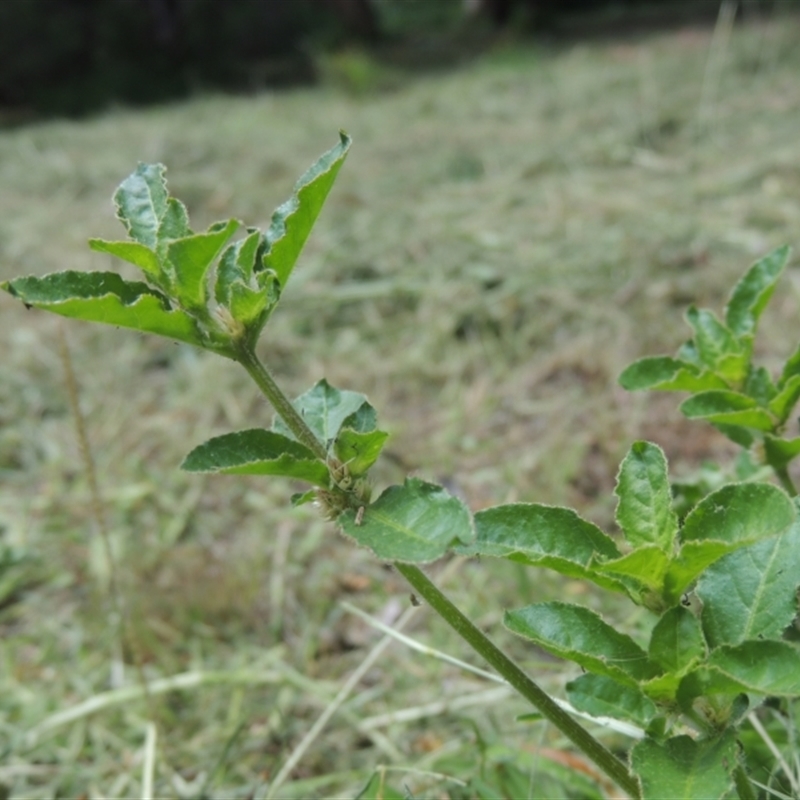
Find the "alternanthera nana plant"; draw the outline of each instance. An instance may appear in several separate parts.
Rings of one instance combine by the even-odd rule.
[[[279,302],[303,246],[351,145],[345,134],[300,178],[290,199],[276,210],[266,232],[227,219],[198,234],[191,230],[185,205],[168,194],[164,166],[140,164],[115,193],[116,210],[130,237],[125,241],[90,240],[91,247],[140,267],[144,282],[129,282],[112,272],[65,272],[8,281],[2,287],[28,305],[68,316],[158,334],[214,352],[242,364],[278,414],[271,429],[242,430],[214,438],[190,451],[182,466],[187,471],[284,476],[311,487],[291,499],[294,504],[313,502],[347,536],[397,568],[416,593],[536,709],[632,798],[756,798],[761,790],[751,778],[752,768],[764,766],[749,729],[769,698],[769,714],[781,714],[800,692],[800,650],[792,640],[800,571],[800,527],[788,465],[800,452],[800,438],[786,438],[790,415],[800,396],[800,348],[790,357],[777,379],[752,363],[755,327],[790,256],[787,248],[778,249],[753,265],[734,288],[722,321],[710,311],[691,308],[686,316],[694,335],[675,357],[645,358],[627,369],[620,380],[625,388],[690,391],[681,408],[688,417],[707,420],[744,449],[736,480],[706,493],[695,485],[676,508],[664,453],[655,443],[634,442],[618,471],[616,519],[622,534],[611,536],[570,509],[540,504],[506,504],[474,514],[442,487],[412,477],[372,498],[369,472],[388,438],[365,395],[332,387],[324,379],[292,401],[286,397],[256,353],[256,342]],[[646,629],[637,641],[585,607],[557,601],[537,603],[505,613],[506,627],[551,653],[577,663],[585,672],[566,686],[570,705],[579,713],[622,721],[635,740],[625,760],[611,753],[452,604],[418,566],[451,553],[499,558],[585,580],[645,609]],[[797,777],[781,767],[772,770],[780,785],[795,788]]]

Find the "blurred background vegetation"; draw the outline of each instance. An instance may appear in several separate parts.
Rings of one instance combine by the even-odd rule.
[[[230,215],[263,227],[303,170],[346,129],[355,144],[262,343],[262,354],[290,393],[301,393],[324,374],[334,385],[368,393],[392,439],[376,470],[377,491],[409,472],[447,485],[474,509],[515,500],[569,505],[613,532],[614,474],[631,441],[645,437],[665,447],[674,477],[686,478],[732,450],[713,429],[680,418],[675,397],[626,395],[615,379],[639,355],[673,352],[688,333],[681,316],[689,302],[719,308],[745,267],[774,246],[800,243],[800,19],[794,2],[712,3],[708,13],[675,16],[679,4],[618,4],[541,16],[518,2],[504,19],[465,16],[461,0],[372,0],[379,33],[357,32],[319,4],[260,4],[292,11],[269,59],[259,30],[247,20],[257,3],[174,2],[164,7],[217,13],[184,19],[179,49],[157,44],[154,8],[143,0],[1,1],[2,104],[9,126],[0,131],[0,279],[61,269],[129,269],[86,247],[88,237],[120,238],[110,196],[139,160],[166,163],[173,192],[187,202],[196,229]],[[412,605],[399,577],[339,537],[309,509],[289,507],[290,482],[187,475],[176,469],[188,450],[211,435],[271,423],[271,412],[236,365],[161,339],[32,312],[0,293],[0,798],[141,797],[151,762],[155,797],[261,799],[317,719],[381,637],[347,602],[390,624]],[[376,771],[400,798],[608,798],[614,793],[547,725],[529,718],[503,687],[395,643],[373,664],[284,778],[279,798],[353,797]],[[568,598],[589,604],[636,638],[643,621],[576,583],[501,563],[447,560],[431,569],[448,593],[557,696],[573,673],[502,631],[502,610],[538,600]],[[758,357],[774,368],[800,340],[800,273],[796,254],[763,320]],[[405,630],[412,638],[469,661],[462,644],[422,607]],[[83,18],[98,43],[82,65]],[[622,751],[629,740],[603,729],[604,742]]]
[[[576,15],[595,12],[590,24],[630,24],[631,19],[665,22],[713,15],[718,4],[707,0],[626,0],[614,2],[607,0],[4,0],[0,7],[0,120],[18,122],[34,115],[85,114],[114,102],[139,105],[174,99],[208,89],[247,92],[272,87],[313,83],[325,73],[324,54],[354,44],[370,47],[377,58],[418,68],[469,56],[491,30],[509,27],[541,34],[568,30]]]

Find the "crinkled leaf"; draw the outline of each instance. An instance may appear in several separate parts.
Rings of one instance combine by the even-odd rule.
[[[645,694],[635,687],[622,684],[606,676],[587,673],[566,684],[567,697],[575,709],[596,717],[608,717],[630,721],[645,728],[657,713],[657,707]]]
[[[157,236],[159,242],[187,237],[193,233],[189,226],[189,219],[187,210],[184,204],[178,199],[173,197],[169,197],[167,203],[166,209],[163,216],[160,221]]]
[[[246,238],[236,242],[227,247],[220,258],[217,270],[214,294],[216,302],[229,308],[231,296],[232,286],[238,283],[250,288],[256,288],[251,282],[257,254],[262,238],[260,231],[251,231]]]
[[[781,390],[769,403],[769,410],[777,417],[780,424],[783,424],[791,413],[800,398],[800,375],[795,375],[788,379]]]
[[[109,241],[98,239],[89,239],[89,247],[98,252],[105,252],[129,263],[136,265],[152,278],[158,280],[161,274],[161,268],[155,252],[139,242],[125,241]]]
[[[285,287],[291,272],[326,199],[349,149],[352,140],[345,134],[341,132],[339,144],[327,152],[299,179],[294,188],[292,197],[274,212],[270,227],[265,235],[268,249],[264,259],[266,267],[274,270],[282,287]]]
[[[121,183],[114,196],[118,217],[125,226],[131,237],[152,250],[156,248],[160,223],[167,210],[168,193],[165,177],[165,167],[160,164],[149,164],[139,163],[136,170]]]
[[[606,622],[595,612],[585,607],[555,601],[536,604],[504,613],[504,623],[509,630],[532,641],[554,655],[574,661],[590,672],[606,676],[628,686],[636,686],[638,681],[648,680],[659,671],[648,659],[647,654],[628,636],[620,632]]]
[[[475,515],[476,536],[474,542],[457,550],[464,555],[482,555],[512,560],[525,564],[553,569],[569,577],[592,580],[604,587],[619,591],[626,591],[619,579],[606,577],[593,571],[592,562],[598,556],[615,559],[620,554],[612,539],[595,525],[583,519],[571,509],[534,504],[510,504],[482,510]]]
[[[722,323],[712,311],[691,306],[686,313],[687,321],[694,331],[694,341],[697,352],[703,364],[728,382],[738,383],[746,377],[749,352],[737,339],[733,332]]]
[[[698,582],[696,593],[702,602],[702,624],[706,639],[711,647],[729,644],[734,645],[746,640],[759,638],[778,639],[797,613],[797,589],[800,584],[800,525],[796,522],[786,532],[726,555],[707,569]]]
[[[633,391],[646,389],[668,391],[689,391],[694,392],[727,388],[727,384],[712,372],[702,369],[687,361],[664,356],[642,358],[634,362],[623,371],[619,378],[620,385],[627,390]]]
[[[713,685],[715,690],[733,693],[738,691],[753,692],[770,696],[793,697],[800,695],[800,649],[786,641],[762,640],[751,640],[732,646],[722,646],[712,651],[707,662],[712,671],[718,672],[721,680],[716,680]]]
[[[227,434],[210,439],[190,452],[181,466],[184,471],[235,474],[277,475],[304,480],[319,486],[328,487],[330,480],[327,466],[313,455],[312,451],[300,443],[274,432],[261,429],[252,429]]]
[[[658,545],[644,545],[629,553],[616,559],[605,561],[599,561],[594,564],[596,570],[604,575],[630,578],[654,591],[661,592],[664,578],[670,563],[670,557]]]
[[[469,542],[474,536],[470,513],[462,502],[448,493],[443,487],[414,478],[407,478],[403,486],[391,486],[373,503],[366,507],[357,525],[358,514],[351,509],[337,518],[344,532],[358,543],[371,549],[381,560],[423,563],[433,561],[448,552],[454,544]]]
[[[27,304],[68,317],[109,324],[157,334],[199,346],[205,346],[191,317],[179,309],[171,310],[165,297],[142,282],[125,282],[117,273],[65,271],[44,276],[19,278],[0,285],[4,289]]]
[[[788,261],[790,249],[787,245],[774,250],[751,266],[734,288],[725,310],[725,317],[728,328],[738,337],[753,337],[761,314],[771,298],[776,284]]]
[[[689,419],[705,419],[710,422],[726,425],[739,425],[765,431],[771,431],[775,427],[776,421],[767,411],[759,406],[756,400],[738,392],[717,390],[713,390],[694,395],[683,402],[680,406],[680,411]]]
[[[385,444],[389,434],[383,431],[374,430],[368,433],[361,433],[348,428],[340,431],[335,441],[334,450],[339,460],[346,464],[351,475],[355,477],[363,475],[374,464]]]
[[[716,800],[725,796],[734,784],[731,774],[737,763],[735,732],[731,728],[715,739],[695,740],[686,735],[671,738],[662,743],[648,737],[635,744],[630,755],[632,768],[642,787],[642,800]]]
[[[765,454],[768,463],[775,468],[779,469],[784,467],[800,454],[800,438],[788,439],[784,439],[767,434],[763,437]]]
[[[177,299],[186,308],[205,308],[207,300],[207,283],[209,270],[224,246],[239,226],[239,221],[232,219],[222,228],[213,232],[197,234],[170,242],[166,249],[167,257],[172,268],[174,293]]]
[[[322,441],[328,445],[334,440],[346,421],[365,405],[370,406],[364,394],[346,390],[338,390],[332,386],[323,378],[309,390],[295,399],[293,404],[311,430]],[[293,438],[293,435],[278,416],[273,425],[273,430]]]
[[[616,512],[616,520],[629,543],[635,547],[647,544],[655,544],[666,552],[670,552],[678,527],[677,517],[672,507],[672,494],[668,478],[667,461],[661,448],[651,443],[640,441],[632,445],[620,468],[615,493],[619,499]]]
[[[706,656],[706,648],[699,620],[688,608],[678,605],[666,611],[653,629],[649,646],[649,658],[667,672],[681,674]]]

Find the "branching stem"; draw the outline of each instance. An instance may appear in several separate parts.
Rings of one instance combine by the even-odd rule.
[[[278,386],[271,374],[266,367],[258,358],[252,349],[243,344],[236,352],[236,358],[248,372],[275,410],[299,441],[310,449],[321,460],[326,461],[328,455],[326,449],[311,430],[304,420]]]
[[[457,608],[417,566],[397,562],[394,566],[436,613],[502,676],[512,686],[568,738],[602,771],[633,798],[640,799],[640,790],[637,782],[622,762],[560,707]],[[326,449],[280,389],[266,367],[249,347],[243,345],[237,353],[237,359],[246,369],[273,407],[297,438],[323,460],[327,459]]]

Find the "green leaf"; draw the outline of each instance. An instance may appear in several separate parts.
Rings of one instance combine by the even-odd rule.
[[[368,433],[362,433],[349,429],[341,429],[335,441],[334,450],[339,460],[346,464],[351,475],[355,477],[363,475],[376,461],[388,438],[389,434],[383,431],[372,431]]]
[[[619,384],[628,391],[633,391],[646,389],[668,391],[687,391],[696,392],[714,389],[728,389],[726,382],[713,373],[686,361],[664,356],[640,358],[627,367],[619,377]]]
[[[313,489],[302,493],[296,493],[291,496],[290,501],[293,507],[298,507],[313,502],[317,500],[317,491]]]
[[[252,429],[227,434],[211,439],[189,452],[180,468],[189,472],[233,474],[276,475],[300,479],[322,487],[329,487],[330,478],[327,466],[317,458],[309,448],[293,440],[274,432],[261,429]]]
[[[729,439],[744,449],[749,449],[755,443],[755,438],[752,433],[748,428],[737,425],[720,423],[711,423],[715,428]]]
[[[179,239],[192,235],[192,232],[189,226],[189,219],[187,209],[181,201],[172,197],[168,197],[166,209],[160,221],[157,236],[159,243],[169,240]]]
[[[684,543],[678,554],[670,563],[663,581],[663,599],[669,604],[676,603],[698,578],[704,570],[724,555],[746,544],[735,544],[714,540],[698,540]]]
[[[567,697],[574,708],[595,717],[608,717],[630,721],[641,727],[645,728],[658,712],[656,706],[645,694],[635,687],[624,685],[606,676],[587,673],[566,684]]]
[[[648,659],[647,654],[628,636],[620,632],[606,622],[595,612],[585,607],[555,601],[536,604],[504,613],[504,623],[509,630],[532,641],[542,648],[556,656],[574,661],[587,670],[613,679],[627,686],[636,686],[639,681],[647,680],[657,674],[658,670]]]
[[[320,440],[328,445],[335,440],[340,430],[351,415],[357,414],[364,405],[371,407],[363,394],[347,390],[338,390],[332,386],[323,378],[309,390],[295,399],[292,403],[309,427]],[[293,438],[293,436],[286,425],[277,416],[272,429]]]
[[[744,483],[728,485],[706,497],[687,516],[680,536],[683,543],[677,556],[670,565],[664,580],[666,598],[675,602],[706,568],[723,556],[740,548],[782,533],[793,523],[795,515],[794,506],[784,492],[770,484]]]
[[[161,221],[167,210],[168,193],[165,177],[165,167],[160,164],[149,164],[139,163],[134,173],[124,180],[117,190],[114,196],[118,216],[133,239],[154,251],[158,241],[158,233]]]
[[[800,649],[786,641],[759,640],[746,641],[734,646],[725,646],[714,649],[708,659],[708,665],[718,672],[730,684],[727,690],[731,692],[742,691],[781,697],[795,697],[800,695]]]
[[[68,317],[109,324],[157,334],[199,346],[206,346],[196,328],[192,318],[179,309],[171,310],[166,297],[142,283],[124,281],[117,273],[65,271],[44,276],[19,278],[0,285],[4,289],[27,304]]]
[[[782,533],[794,521],[796,513],[793,503],[782,490],[770,484],[758,483],[728,484],[707,497],[694,508],[686,518],[679,537],[683,542],[712,539],[742,546]]]
[[[139,267],[150,277],[157,280],[161,277],[161,269],[156,253],[141,243],[128,241],[107,241],[99,239],[89,239],[89,247],[94,251],[107,253]]]
[[[797,375],[800,375],[800,346],[799,344],[793,353],[787,360],[784,365],[782,372],[777,384],[778,390],[782,389],[791,378]]]
[[[700,623],[694,614],[681,604],[666,611],[653,629],[649,647],[649,658],[667,672],[679,675],[684,673],[696,663],[706,656],[706,648]]]
[[[381,560],[417,563],[430,562],[447,553],[455,543],[471,541],[474,535],[471,517],[465,505],[446,491],[443,487],[414,478],[407,478],[403,486],[391,486],[373,503],[367,506],[361,517],[353,510],[347,511],[337,519],[345,533],[358,543],[371,549]]]
[[[727,730],[721,736],[711,739],[694,740],[686,735],[671,738],[662,743],[650,738],[642,740],[634,745],[630,755],[632,768],[639,780],[642,788],[642,800],[715,800],[726,795],[733,785],[731,773],[737,762],[735,731]]]
[[[726,425],[738,425],[765,431],[773,431],[777,421],[752,398],[738,392],[717,390],[713,390],[694,395],[683,402],[680,406],[680,411],[689,419],[704,419],[710,422]]]
[[[247,237],[228,246],[221,256],[217,270],[214,295],[218,304],[230,307],[232,288],[237,283],[254,290],[257,285],[253,283],[253,272],[257,255],[262,239],[261,233],[256,230],[249,232]]]
[[[377,424],[377,414],[374,408],[368,402],[364,402],[356,411],[348,416],[342,423],[342,429],[349,429],[361,433],[368,433],[376,430]]]
[[[742,392],[756,400],[758,404],[764,407],[769,407],[771,402],[775,397],[778,392],[773,383],[772,378],[768,370],[762,366],[757,368],[751,368],[743,387]]]
[[[266,233],[267,252],[264,258],[265,266],[274,270],[282,287],[286,286],[287,281],[348,152],[351,142],[350,138],[342,132],[340,136],[340,143],[323,155],[296,183],[292,197],[274,212],[270,227]]]
[[[796,457],[800,454],[800,438],[796,438],[788,440],[766,434],[764,437],[764,448],[766,459],[768,464],[777,469],[781,469],[787,465]]]
[[[224,246],[236,230],[240,224],[237,220],[231,219],[222,229],[201,234],[197,234],[170,242],[166,248],[167,257],[172,269],[174,293],[181,305],[188,309],[205,309],[207,300],[207,278],[209,270]]]
[[[778,639],[797,613],[796,591],[800,583],[800,525],[796,522],[786,532],[726,555],[707,569],[698,583],[696,593],[703,605],[701,618],[705,637],[711,647],[736,644],[757,638]]]
[[[663,452],[657,445],[641,441],[632,445],[620,468],[615,493],[619,499],[616,512],[616,520],[629,543],[635,547],[653,543],[666,552],[670,552],[678,529],[678,519],[672,507],[672,494],[668,477],[667,462]]]
[[[777,283],[788,261],[790,249],[787,245],[776,249],[752,265],[734,288],[725,310],[725,317],[728,328],[738,337],[754,337],[759,318],[770,299]]]
[[[778,394],[773,398],[769,404],[769,410],[778,418],[779,424],[784,424],[800,398],[800,375],[795,375],[788,379]]]
[[[686,313],[687,321],[694,331],[694,342],[697,352],[703,364],[729,383],[739,383],[746,377],[749,352],[737,339],[731,330],[721,323],[714,313],[707,309],[699,309],[691,305]]]
[[[608,578],[595,572],[591,563],[598,556],[615,559],[620,554],[612,539],[595,525],[583,519],[571,509],[534,504],[510,504],[482,510],[475,515],[476,536],[473,543],[457,549],[462,555],[482,555],[507,559],[528,565],[549,568],[569,577],[592,580],[604,587],[618,591],[625,591],[623,584],[617,578]]]
[[[227,247],[220,258],[217,268],[214,295],[218,304],[228,310],[232,319],[246,327],[251,341],[255,341],[279,300],[280,288],[275,275],[271,270],[263,270],[256,274],[254,270],[263,244],[263,238],[259,230],[251,230],[246,238]]]
[[[670,563],[670,558],[658,545],[644,545],[631,552],[619,558],[606,561],[597,561],[594,565],[597,571],[610,576],[622,576],[630,578],[656,592],[661,592],[664,578]]]

